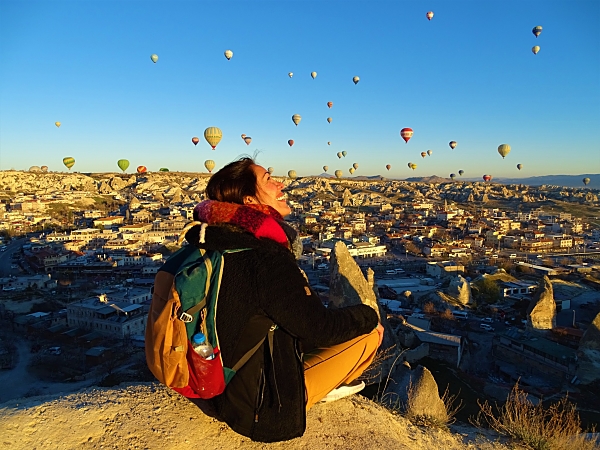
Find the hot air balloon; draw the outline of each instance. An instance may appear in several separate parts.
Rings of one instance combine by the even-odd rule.
[[[147,168],[145,166],[141,165],[137,167],[137,170],[136,168],[138,174],[146,173],[147,172]]]
[[[353,162],[353,167],[354,169],[358,169],[359,165],[359,164],[355,162],[354,164]]]
[[[274,168],[272,167],[270,167],[266,170],[270,173],[268,174],[272,174],[274,170]]]
[[[523,165],[521,164],[517,164],[517,166],[516,166],[519,171],[522,169]]]
[[[289,72],[288,74],[289,78],[292,78],[293,76],[293,72]]]
[[[40,167],[41,171],[44,172],[48,172],[48,168],[49,170],[48,166],[44,165]]]
[[[222,132],[219,128],[215,127],[207,127],[204,132],[204,136],[206,140],[212,148],[214,150],[222,138]]]
[[[204,163],[205,168],[211,173],[215,166],[215,162],[212,160],[206,160]]]
[[[353,79],[354,84],[356,85],[360,80],[361,79],[357,76],[354,76]]]
[[[329,171],[328,170],[328,166],[323,166],[324,173],[325,172]]]
[[[408,168],[412,168],[413,163],[412,162],[408,162],[410,163],[407,163]]]
[[[457,142],[455,141],[450,141],[449,144],[450,148],[452,149],[456,148],[457,144]]]
[[[327,120],[328,123],[331,123],[332,119],[331,117],[328,117]]]
[[[226,50],[224,53],[224,54],[228,61],[229,60],[232,58],[233,54],[234,53],[230,50]]]
[[[347,155],[347,151],[342,151],[341,153],[343,154],[341,155],[345,157]]]
[[[485,183],[486,182],[487,182],[491,180],[492,178],[492,176],[487,174],[486,175],[482,175],[484,176],[482,177]]]
[[[462,176],[464,172],[464,169],[463,171],[462,169],[458,171],[459,175]]]
[[[157,62],[159,58],[158,59],[158,55],[154,54],[152,54],[150,58],[151,58],[152,62],[155,63]]]
[[[331,145],[331,142],[329,140],[327,144],[330,145]]]
[[[242,134],[241,137],[243,140],[246,138],[246,134]]]
[[[311,72],[311,76],[314,80],[317,76],[317,72]]]
[[[161,168],[160,167],[159,172],[169,172],[169,169],[167,168],[163,168],[165,167]]]
[[[503,158],[503,159],[508,155],[511,150],[511,149],[510,145],[506,144],[500,144],[502,145],[498,146],[498,152]]]
[[[426,16],[428,20],[431,20],[432,19],[434,15],[433,11],[430,11],[426,13]]]
[[[430,156],[432,155],[433,151],[431,150],[427,150],[427,155]]]
[[[339,159],[340,157],[340,160],[343,156],[342,152],[338,152],[337,155]]]
[[[328,102],[327,103],[328,108],[332,108],[333,104],[334,103],[330,101]]]
[[[453,173],[452,174],[451,172],[450,177],[453,181],[456,175]]]
[[[61,126],[61,122],[55,122],[55,126],[59,128]]]
[[[292,120],[296,126],[300,123],[301,120],[301,116],[299,114],[295,114],[292,116]]]
[[[350,175],[351,174],[353,174],[355,170],[352,166],[351,168],[349,168]]]
[[[422,159],[423,157],[424,159],[427,155],[427,153],[425,152],[421,152]]]
[[[72,157],[67,157],[63,158],[63,164],[70,170],[73,166],[75,163],[75,159]]]
[[[251,145],[250,144],[252,140],[252,138],[248,136],[247,135],[244,139],[244,140],[247,145]]]
[[[342,177],[343,172],[340,170],[336,170],[334,173],[335,177],[339,179]]]
[[[40,172],[41,170],[39,166],[32,166],[27,170],[30,172]]]
[[[293,180],[297,178],[297,175],[295,170],[289,170],[288,173],[288,177],[292,179]]]
[[[192,139],[192,143],[195,145],[197,145],[199,141],[199,138],[197,137],[193,137]]]
[[[410,167],[413,171],[417,168],[417,164],[413,163],[412,163]]]
[[[540,48],[540,46],[533,46],[532,48],[532,52],[535,54],[537,54],[539,52]]]
[[[542,30],[542,26],[536,26],[532,29],[532,33],[536,36],[536,38],[541,34]]]
[[[582,179],[582,180],[584,184],[585,185],[587,186],[591,180],[589,179],[591,178],[586,177]]]
[[[392,165],[388,164],[385,166],[388,171],[391,169],[391,166]]]
[[[403,128],[400,132],[400,136],[404,139],[407,144],[413,135],[413,130],[410,128]]]
[[[118,167],[124,172],[126,171],[130,164],[128,160],[124,159],[121,159],[117,161],[117,163]]]
[[[294,140],[290,139],[289,141],[288,139],[288,144],[291,148],[294,144]]]

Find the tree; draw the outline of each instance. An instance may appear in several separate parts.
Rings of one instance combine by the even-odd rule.
[[[423,307],[423,309],[426,314],[428,314],[432,315],[436,313],[436,309],[434,303],[430,301],[426,303],[425,303]]]
[[[478,300],[481,300],[487,303],[493,303],[499,300],[500,293],[500,289],[494,280],[489,278],[483,278],[482,280],[477,282],[475,285],[477,289],[477,294]]]

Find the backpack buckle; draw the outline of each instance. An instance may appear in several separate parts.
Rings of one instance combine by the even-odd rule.
[[[194,320],[192,315],[189,314],[185,312],[183,312],[178,316],[179,320],[180,320],[185,323],[190,323]]]

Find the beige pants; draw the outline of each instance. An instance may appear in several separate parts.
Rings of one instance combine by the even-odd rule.
[[[304,371],[307,400],[307,410],[333,390],[343,384],[347,384],[358,378],[373,361],[378,347],[379,335],[376,329],[370,333],[363,335],[349,341],[331,347],[315,349],[304,355]]]

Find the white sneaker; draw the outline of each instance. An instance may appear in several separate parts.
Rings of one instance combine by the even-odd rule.
[[[335,401],[348,396],[359,392],[365,388],[365,382],[356,380],[348,384],[339,386],[339,387],[333,390],[318,402],[322,403]]]

